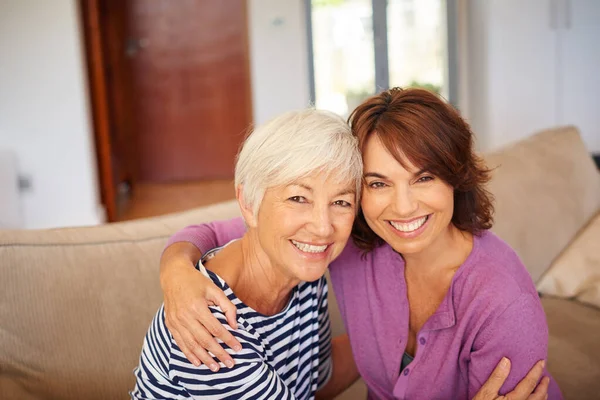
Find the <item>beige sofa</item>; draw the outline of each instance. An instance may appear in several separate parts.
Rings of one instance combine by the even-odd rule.
[[[174,215],[97,227],[34,231],[0,231],[0,399],[125,399],[134,382],[132,370],[137,363],[144,334],[162,298],[158,282],[158,259],[167,238],[176,230],[190,224],[235,216],[238,212],[233,201]],[[491,188],[497,200],[495,231],[518,251],[536,281],[543,275],[553,261],[571,242],[600,208],[600,177],[574,128],[563,128],[545,132],[485,157],[491,166],[497,166]],[[550,328],[549,368],[559,383],[567,399],[600,399],[600,310],[571,300],[542,297]],[[359,382],[340,399],[359,399],[365,396],[365,386]],[[331,308],[334,330],[340,333],[343,329],[335,304]]]

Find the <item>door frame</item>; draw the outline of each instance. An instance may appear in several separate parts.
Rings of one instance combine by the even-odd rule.
[[[86,61],[92,123],[95,142],[101,200],[105,208],[108,222],[113,222],[118,220],[127,196],[131,194],[137,178],[134,149],[135,143],[135,128],[130,117],[131,98],[127,95],[132,95],[127,67],[119,56],[125,57],[127,33],[127,5],[119,0],[78,0]]]
[[[84,40],[90,103],[91,109],[100,187],[101,201],[105,209],[108,223],[117,219],[117,204],[116,197],[117,193],[112,162],[112,148],[110,127],[113,122],[109,107],[109,98],[107,82],[107,62],[103,44],[103,37],[101,29],[101,0],[80,0],[79,4],[82,32]]]

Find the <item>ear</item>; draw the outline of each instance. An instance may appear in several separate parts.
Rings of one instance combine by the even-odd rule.
[[[248,227],[256,227],[256,219],[254,214],[253,207],[247,204],[244,198],[243,184],[241,184],[236,187],[236,198],[238,202],[241,212],[243,218],[245,222]]]

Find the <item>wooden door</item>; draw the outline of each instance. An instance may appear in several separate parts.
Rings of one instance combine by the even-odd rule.
[[[131,62],[139,164],[138,172],[140,181],[159,182],[224,178],[232,178],[235,155],[252,120],[246,0],[179,0],[175,1],[131,0],[129,14],[130,37],[126,40],[133,46]]]
[[[122,188],[131,188],[135,181],[136,155],[135,150],[135,131],[132,105],[131,74],[126,56],[123,38],[127,36],[127,10],[126,3],[119,0],[80,0],[80,7],[86,54],[95,141],[98,165],[101,198],[109,223],[118,219],[120,198],[124,195]]]

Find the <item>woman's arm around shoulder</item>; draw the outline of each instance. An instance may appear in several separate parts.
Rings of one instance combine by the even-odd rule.
[[[191,225],[177,232],[169,238],[166,246],[167,248],[173,244],[179,242],[188,242],[193,244],[201,253],[205,253],[209,250],[226,244],[235,239],[242,237],[246,230],[242,217],[232,219],[221,221],[215,221],[208,223],[196,225]]]
[[[213,370],[218,370],[219,366],[206,351],[209,350],[226,365],[233,365],[233,360],[216,341],[214,337],[219,338],[231,348],[236,349],[240,346],[239,342],[216,320],[208,309],[208,305],[219,305],[227,316],[227,322],[236,329],[236,308],[223,293],[212,281],[197,271],[195,267],[204,252],[224,244],[243,235],[245,227],[241,217],[227,221],[218,221],[207,224],[190,226],[178,232],[169,239],[168,246],[162,254],[160,265],[160,281],[164,296],[166,324],[185,355],[194,365],[207,364]]]

